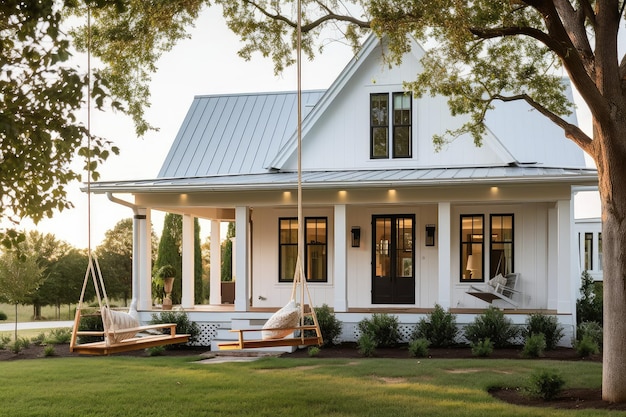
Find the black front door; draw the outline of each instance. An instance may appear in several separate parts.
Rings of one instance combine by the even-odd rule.
[[[372,223],[373,232],[372,257],[372,304],[415,304],[414,245],[414,227],[415,219],[414,215],[374,215]]]

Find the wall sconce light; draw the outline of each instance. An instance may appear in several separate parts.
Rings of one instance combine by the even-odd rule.
[[[360,247],[360,242],[361,232],[360,227],[356,226],[353,226],[351,230],[352,243],[352,247]]]
[[[433,224],[427,224],[425,227],[425,246],[435,246],[435,236],[436,226]]]

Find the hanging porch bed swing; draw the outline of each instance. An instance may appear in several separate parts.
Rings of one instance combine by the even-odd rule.
[[[298,228],[298,244],[296,264],[290,301],[270,317],[261,329],[234,329],[230,331],[238,333],[237,341],[218,343],[219,350],[238,350],[264,348],[322,345],[323,341],[321,331],[309,291],[302,261],[304,250],[304,237],[302,193],[302,155],[301,151],[302,131],[302,96],[301,73],[301,2],[298,0],[297,5],[297,124],[297,158],[298,162],[297,193]],[[257,336],[261,331],[261,338]]]

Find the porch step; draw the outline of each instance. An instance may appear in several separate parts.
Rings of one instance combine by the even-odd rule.
[[[232,332],[229,330],[254,329],[259,329],[259,332],[249,332],[245,335],[247,339],[261,339],[261,330],[267,319],[233,318],[232,317],[230,328],[222,327],[218,330],[217,335],[218,336],[211,341],[211,351],[219,351],[219,344],[237,341],[238,337],[238,332]],[[294,352],[299,348],[296,346],[275,346],[253,349],[247,349],[237,350],[237,352],[257,352],[290,353]]]

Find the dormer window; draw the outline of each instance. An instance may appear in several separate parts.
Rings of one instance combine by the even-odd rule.
[[[390,104],[390,93],[376,93],[370,95],[370,125],[371,147],[370,154],[371,159],[385,159],[390,157],[390,147],[389,138],[391,137],[392,158],[412,158],[412,101],[410,92],[397,92],[391,94],[391,107]],[[391,132],[389,120],[392,120]]]

